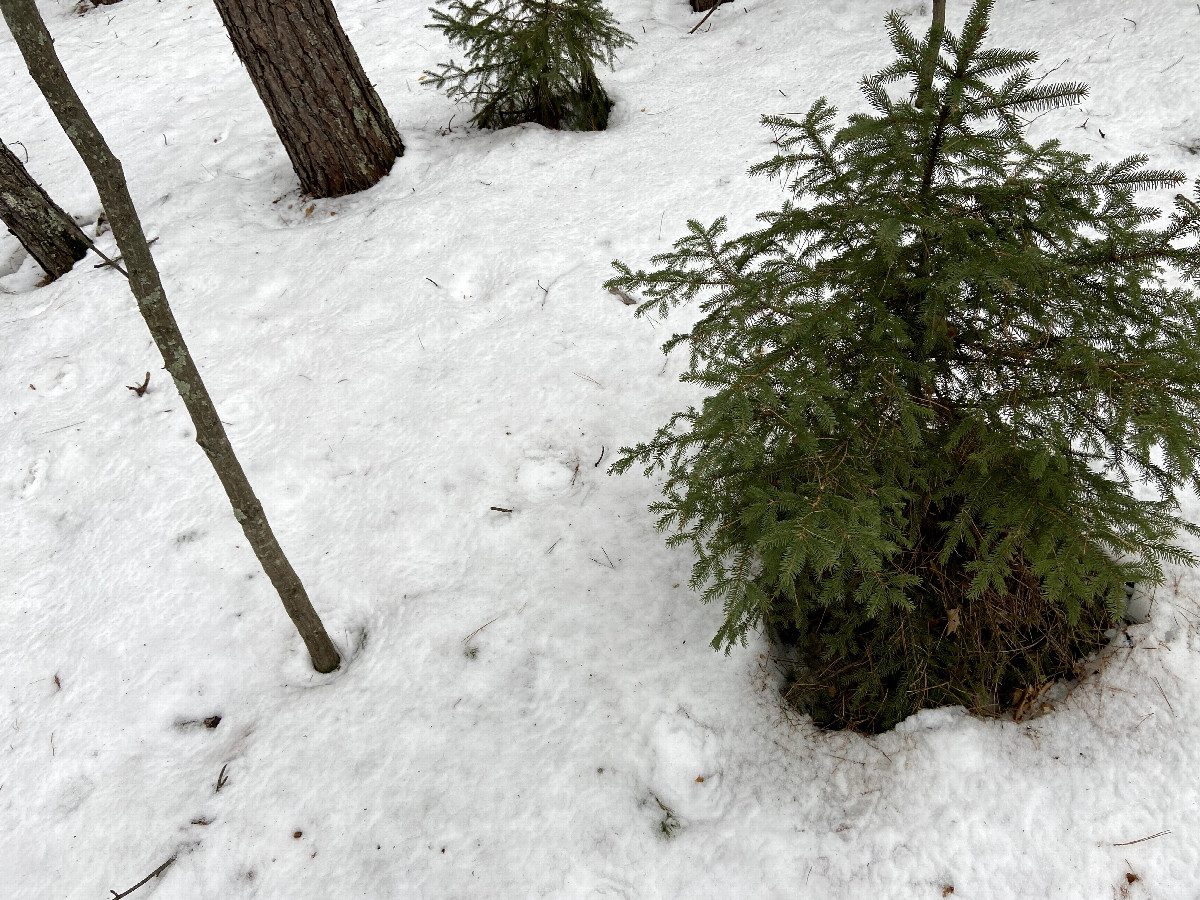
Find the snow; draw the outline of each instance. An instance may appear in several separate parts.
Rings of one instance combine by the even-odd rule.
[[[740,0],[717,11],[699,32],[684,0],[611,0],[612,13],[639,42],[604,79],[618,104],[605,134],[557,134],[531,126],[481,134],[461,127],[470,114],[417,82],[422,71],[450,55],[420,3],[338,0],[339,15],[408,146],[392,174],[370,192],[307,202],[210,3],[128,0],[77,17],[67,2],[41,2],[61,57],[127,173],[175,312],[275,530],[347,660],[337,674],[318,676],[245,542],[120,275],[85,262],[49,287],[10,235],[0,236],[0,572],[0,883],[11,898],[98,898],[130,888],[174,854],[178,860],[134,897],[595,898],[941,898],[1196,898],[1200,889],[1200,586],[1193,571],[1171,569],[1148,620],[1117,641],[1104,668],[1031,722],[979,721],[956,709],[926,711],[878,738],[820,732],[782,706],[761,639],[724,657],[707,646],[722,616],[688,592],[689,554],[666,549],[652,526],[653,479],[605,473],[620,446],[642,438],[695,395],[657,346],[690,316],[647,322],[601,287],[614,257],[639,266],[683,233],[685,220],[728,215],[733,232],[779,202],[778,186],[744,173],[773,150],[758,115],[802,111],[824,93],[845,113],[861,107],[856,81],[890,59],[881,22],[893,0]],[[993,28],[998,45],[1038,48],[1052,79],[1090,82],[1086,105],[1039,119],[1034,130],[1107,160],[1138,152],[1196,178],[1199,9],[1183,0],[1000,0]],[[92,186],[5,35],[0,40],[2,138],[28,149],[30,170],[65,209],[94,222],[100,208]],[[916,24],[928,13],[917,2],[897,0]],[[149,393],[131,392],[149,370]]]

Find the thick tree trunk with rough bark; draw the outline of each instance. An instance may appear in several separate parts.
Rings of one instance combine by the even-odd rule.
[[[309,650],[314,668],[323,673],[336,669],[341,661],[303,586],[280,547],[228,439],[215,408],[176,323],[129,192],[119,160],[111,152],[68,79],[55,52],[51,38],[33,0],[0,0],[0,8],[30,71],[59,122],[89,169],[125,260],[131,290],[196,429],[196,441],[205,452],[224,487],[242,529]]]
[[[215,0],[216,7],[286,150],[305,193],[315,197],[333,197],[364,190],[385,176],[404,149],[400,136],[363,69],[355,51],[341,27],[331,0]]]
[[[29,174],[18,157],[0,141],[0,219],[53,281],[71,269],[75,263],[86,255],[89,246],[78,227],[68,214],[57,205]]]

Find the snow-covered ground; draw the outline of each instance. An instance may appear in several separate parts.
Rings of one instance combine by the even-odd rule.
[[[821,732],[783,710],[761,641],[726,657],[708,648],[722,615],[688,593],[689,555],[666,550],[645,509],[658,490],[650,479],[605,474],[618,446],[643,438],[692,396],[658,346],[688,315],[655,327],[602,288],[614,257],[639,265],[682,234],[685,220],[729,214],[734,231],[780,200],[778,186],[744,173],[773,149],[758,115],[802,111],[824,93],[844,111],[861,108],[856,81],[890,61],[881,19],[898,0],[735,0],[697,32],[685,0],[611,0],[610,9],[638,42],[604,78],[618,104],[605,134],[464,130],[469,113],[417,82],[422,71],[452,54],[419,1],[337,0],[342,21],[409,148],[389,178],[362,195],[311,203],[299,197],[288,162],[208,0],[127,0],[80,16],[63,0],[40,3],[67,68],[126,170],[178,318],[274,528],[348,661],[334,676],[318,676],[244,540],[120,275],[87,262],[47,288],[12,236],[0,236],[0,878],[6,898],[101,898],[128,889],[174,854],[178,860],[134,898],[882,898],[1198,898],[1200,890],[1200,579],[1177,569],[1154,597],[1151,623],[1131,628],[1101,674],[1032,722],[976,721],[955,709],[924,712],[877,739]],[[1106,159],[1147,152],[1156,164],[1199,175],[1200,8],[1190,0],[1000,0],[993,28],[998,45],[1038,48],[1051,79],[1090,82],[1086,105],[1040,118],[1033,131]],[[95,220],[100,204],[5,32],[0,38],[0,136],[27,149],[30,170],[68,211]],[[915,0],[898,2],[921,30],[929,13]],[[951,0],[950,23],[957,28],[967,0]],[[147,395],[127,391],[151,371]]]

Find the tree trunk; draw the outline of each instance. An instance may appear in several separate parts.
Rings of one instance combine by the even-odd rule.
[[[923,66],[919,81],[916,104],[917,108],[924,108],[929,99],[936,70],[936,63],[940,53],[940,49],[945,30],[946,6],[948,0],[933,0],[932,23],[929,35],[930,47]]]
[[[18,157],[0,141],[0,219],[53,281],[71,269],[75,263],[86,255],[89,244],[72,218],[53,201],[29,174]]]
[[[216,7],[288,154],[304,192],[314,197],[336,197],[369,188],[385,176],[404,149],[400,136],[363,69],[355,51],[341,27],[331,0],[215,0]]]
[[[704,12],[712,9],[724,3],[731,2],[733,0],[690,0],[690,4],[693,12]]]
[[[129,284],[145,320],[196,428],[196,441],[205,452],[222,483],[243,531],[307,646],[315,669],[329,673],[340,665],[339,656],[294,570],[288,562],[242,469],[173,316],[117,158],[111,152],[70,83],[53,47],[53,42],[33,0],[0,0],[0,8],[30,71],[59,122],[89,169],[128,269]]]

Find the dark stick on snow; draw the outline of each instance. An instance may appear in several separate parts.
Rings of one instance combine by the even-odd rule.
[[[694,34],[722,4],[721,2],[717,2],[705,15],[697,25],[687,33]]]
[[[196,440],[215,470],[248,541],[308,649],[314,669],[323,674],[337,669],[341,660],[299,578],[283,552],[238,459],[174,317],[118,158],[113,154],[74,89],[58,57],[35,0],[0,0],[0,9],[31,74],[71,142],[89,170],[127,267],[130,288],[196,429]]]
[[[1151,679],[1156,685],[1168,706],[1173,718],[1175,716],[1174,710],[1157,677],[1152,676]]]
[[[606,451],[606,448],[603,444],[599,457],[595,463],[594,462],[594,467],[598,467],[603,459]]]
[[[498,616],[476,629],[467,636],[462,639],[462,643],[466,643],[488,626],[498,620],[499,616]]]
[[[90,250],[100,256],[104,262],[95,265],[94,268],[111,267],[115,269],[121,274],[128,279],[129,275],[127,271],[119,265],[117,261],[110,258],[101,251],[96,246],[80,228],[80,233],[88,245]]]
[[[174,855],[143,879],[131,888],[122,893],[118,893],[110,889],[112,896],[111,900],[119,900],[130,895],[151,880],[159,876],[177,859]]]
[[[145,380],[139,385],[126,385],[127,389],[134,391],[137,396],[140,397],[144,395],[147,391],[150,378],[150,372],[145,372]]]
[[[119,255],[114,259],[110,259],[100,251],[89,241],[91,248],[106,261],[92,267],[97,269],[109,267],[115,268],[128,278],[128,274],[117,264],[123,260],[123,255]],[[147,241],[147,246],[151,246],[159,240],[158,236]]]
[[[1152,835],[1139,839],[1133,841],[1113,844],[1114,847],[1125,846],[1129,846],[1152,840],[1173,833],[1169,830],[1164,830]]]

